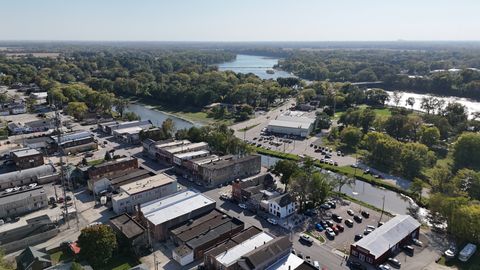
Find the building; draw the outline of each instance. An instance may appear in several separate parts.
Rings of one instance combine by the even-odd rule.
[[[119,192],[120,186],[128,184],[140,180],[150,177],[156,174],[141,167],[137,169],[130,170],[126,173],[121,171],[109,176],[97,180],[93,182],[93,187],[92,191],[96,194],[98,194],[103,191]]]
[[[18,170],[22,170],[31,168],[43,165],[44,163],[43,154],[41,153],[37,150],[33,149],[27,149],[29,148],[25,149],[15,150],[10,153],[10,154],[15,165],[17,169]]]
[[[29,246],[21,253],[16,258],[17,270],[41,270],[52,266],[52,262],[49,255],[46,251],[46,249],[39,249]]]
[[[37,100],[45,100],[45,102],[48,96],[48,93],[46,92],[35,92],[30,94],[30,98]]]
[[[54,145],[55,146],[51,147],[57,151],[60,150],[66,154],[73,154],[86,151],[95,150],[99,147],[98,146],[94,139],[94,137],[92,133],[88,131],[77,131],[79,132],[74,132],[60,135],[60,141],[57,136],[51,136]]]
[[[10,107],[10,110],[11,114],[15,115],[18,114],[22,114],[27,112],[27,107],[23,103],[21,104],[16,104]]]
[[[113,135],[115,130],[120,130],[135,127],[143,129],[148,129],[152,127],[154,127],[153,126],[150,120],[136,120],[138,121],[120,122],[112,122],[99,124],[99,128],[104,132],[108,134]]]
[[[252,235],[255,231],[247,231],[243,234],[238,236],[237,239],[235,237],[208,251],[205,255],[204,262],[207,269],[240,269],[237,262],[244,256],[266,244],[275,238],[271,235],[261,231]]]
[[[198,259],[203,259],[204,252],[212,247],[236,234],[244,229],[244,223],[236,218],[233,218],[217,210],[213,210],[213,211],[203,216],[190,220],[176,228],[171,230],[171,238],[178,247],[173,250],[172,256],[180,265],[184,266]]]
[[[101,164],[92,166],[87,170],[88,183],[88,187],[91,192],[93,189],[93,183],[98,179],[111,176],[121,172],[125,174],[133,170],[138,169],[138,161],[136,158],[128,157],[105,162]]]
[[[157,147],[157,159],[164,161],[168,163],[173,163],[173,161],[174,155],[188,152],[192,152],[204,150],[208,150],[208,144],[205,142],[199,142],[197,143],[187,143],[174,146],[162,147]]]
[[[281,260],[281,259],[290,255],[292,248],[292,243],[289,238],[289,236],[285,236],[276,238],[264,244],[242,256],[237,262],[233,269],[244,270],[261,270],[265,269]]]
[[[314,128],[315,119],[303,116],[280,115],[275,119],[270,121],[267,127],[267,131],[274,134],[292,135],[293,136],[306,138],[313,130]]]
[[[27,129],[19,123],[11,122],[7,124],[7,127],[10,132],[12,135],[19,134],[23,133],[27,131]]]
[[[261,173],[247,178],[235,180],[232,184],[232,199],[238,202],[247,202],[251,196],[257,193],[261,190],[272,188],[274,187],[275,183],[273,176],[269,173]],[[256,187],[258,188],[251,188]]]
[[[173,157],[173,163],[178,166],[184,166],[185,163],[190,160],[200,158],[206,157],[210,155],[210,151],[206,150],[199,150],[197,151],[187,152],[176,154]]]
[[[124,243],[129,246],[136,255],[141,254],[144,249],[145,251],[148,247],[148,243],[147,230],[138,222],[129,215],[125,213],[111,218],[110,221],[110,225],[115,232],[120,243]]]
[[[420,223],[412,217],[408,215],[398,215],[393,218],[364,237],[360,240],[352,244],[350,248],[350,252],[351,256],[357,257],[360,261],[364,261],[372,265],[378,265],[384,262],[391,256],[397,253],[397,251],[401,248],[403,244],[409,243],[413,239],[418,239],[419,235]]]
[[[144,203],[170,195],[177,192],[177,180],[165,174],[161,173],[144,179],[120,186],[118,194],[112,197],[112,205],[114,212],[118,214],[126,212],[132,213],[135,207]]]
[[[149,124],[143,124],[135,126],[117,129],[113,130],[112,135],[123,142],[128,143],[139,143],[140,141],[140,132],[149,130],[153,125],[151,123]]]
[[[305,261],[296,255],[291,253],[290,253],[281,258],[275,263],[267,267],[265,270],[313,270],[318,269],[309,263]]]
[[[20,215],[38,210],[44,208],[48,207],[48,202],[46,193],[43,187],[35,187],[30,189],[14,191],[5,191],[0,194],[0,218],[11,217],[16,217]]]
[[[37,138],[32,138],[26,139],[23,141],[23,145],[28,148],[35,149],[44,152],[45,154],[53,141],[50,137],[35,137]]]
[[[31,132],[40,132],[47,131],[51,129],[55,128],[55,124],[53,119],[43,119],[41,120],[37,120],[29,122],[28,122],[24,124],[26,131]]]
[[[59,229],[57,227],[50,219],[47,215],[44,215],[26,220],[21,220],[15,223],[6,223],[0,227],[0,247],[6,254],[23,249],[29,246],[33,246],[45,242],[59,233]]]
[[[266,202],[268,205],[268,212],[273,215],[279,218],[284,218],[291,215],[295,213],[296,209],[296,204],[293,199],[291,195],[287,193],[285,193],[281,195],[268,200]]]
[[[182,191],[163,198],[152,201],[141,205],[140,208],[143,224],[148,224],[149,227],[154,239],[161,241],[166,240],[168,236],[168,229],[184,222],[190,219],[194,218],[211,211],[216,207],[216,201],[207,197],[199,192],[192,190],[188,190],[186,191]]]
[[[211,187],[230,182],[237,179],[241,179],[247,177],[260,173],[261,167],[261,157],[258,155],[250,155],[238,158],[233,157],[203,164],[199,166],[199,174],[201,178],[202,183],[206,186]]]
[[[43,184],[55,181],[59,179],[59,173],[52,164],[46,164],[39,166],[23,170],[0,174],[0,190],[18,187],[35,183]]]

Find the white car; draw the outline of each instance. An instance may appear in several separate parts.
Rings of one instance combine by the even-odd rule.
[[[387,265],[381,264],[383,265],[379,265],[378,269],[383,270],[390,270],[391,268]]]
[[[312,244],[313,242],[313,240],[309,235],[303,234],[300,236],[300,240],[309,243],[307,244]]]
[[[245,204],[241,203],[237,205],[242,209],[246,209],[247,207]]]
[[[326,229],[326,233],[329,237],[334,238],[336,234],[335,233],[332,228],[328,227]]]
[[[267,221],[273,225],[277,225],[278,223],[276,222],[278,221],[272,218],[268,218]]]
[[[416,239],[413,239],[413,243],[416,245],[421,247],[423,244],[420,240]]]

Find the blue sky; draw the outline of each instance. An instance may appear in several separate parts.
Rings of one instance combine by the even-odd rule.
[[[480,0],[474,0],[318,0],[207,0],[75,0],[1,0],[0,5],[0,40],[130,40],[153,41],[342,41],[413,40],[480,40]]]

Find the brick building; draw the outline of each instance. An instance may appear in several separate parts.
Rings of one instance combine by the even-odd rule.
[[[211,187],[226,183],[237,179],[241,179],[247,177],[260,173],[261,167],[261,157],[258,155],[248,155],[240,158],[232,157],[218,161],[210,162],[199,166],[199,174],[201,178],[202,183],[206,186]]]
[[[12,151],[11,154],[12,159],[18,171],[19,170],[27,169],[43,165],[44,163],[43,154],[38,151],[39,150],[31,149],[19,149],[21,150]]]

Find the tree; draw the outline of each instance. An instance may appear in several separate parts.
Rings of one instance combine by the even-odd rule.
[[[409,188],[414,198],[415,199],[417,200],[421,198],[422,193],[424,185],[423,181],[418,178],[414,178],[414,179],[410,185],[410,187]]]
[[[127,121],[133,121],[140,120],[141,118],[140,116],[133,112],[124,112],[122,118]]]
[[[426,127],[425,125],[423,128],[422,126],[420,137],[420,142],[428,146],[429,147],[433,147],[431,146],[437,145],[440,138],[440,133],[439,129],[434,126]]]
[[[332,182],[329,176],[325,174],[318,172],[312,173],[312,178],[310,182],[309,196],[309,200],[313,203],[314,207],[316,207],[324,203],[327,198],[331,195],[333,189]]]
[[[460,196],[467,196],[473,199],[480,200],[480,173],[469,169],[460,169],[454,176],[452,181],[455,188],[455,193]]]
[[[397,139],[404,138],[406,137],[407,133],[408,133],[406,128],[407,124],[407,116],[399,114],[397,114],[389,117],[385,123],[385,131],[391,136]]]
[[[164,134],[168,137],[172,138],[175,130],[175,124],[171,118],[167,118],[166,120],[162,122],[162,124],[161,129],[162,129]]]
[[[111,258],[114,250],[116,250],[118,245],[117,244],[116,236],[114,232],[110,226],[104,225],[97,225],[82,229],[81,233],[78,239],[78,244],[81,248],[80,255],[88,261],[93,265],[98,267],[106,264]]]
[[[455,143],[453,153],[454,165],[456,169],[467,168],[475,170],[480,170],[480,134],[476,133],[472,133],[466,132],[459,137]]]
[[[67,114],[72,116],[79,120],[82,120],[85,114],[88,110],[88,109],[87,105],[83,102],[70,102],[65,110]]]
[[[422,98],[420,108],[426,112],[428,114],[430,114],[435,108],[435,104],[434,97],[428,96],[430,97],[424,97]]]
[[[73,262],[70,269],[73,270],[83,270],[83,269],[82,265],[77,262]]]
[[[394,91],[392,97],[396,107],[398,107],[402,98],[403,94],[402,93],[398,91]]]
[[[456,102],[451,102],[453,103],[449,103],[443,111],[443,114],[447,119],[450,125],[455,127],[465,123],[468,119],[468,111],[466,107],[466,106]]]
[[[304,207],[304,205],[307,201],[309,192],[311,187],[310,183],[311,181],[311,175],[309,175],[306,171],[302,170],[297,170],[291,177],[291,192],[294,196],[299,201],[300,211],[302,211]]]
[[[342,130],[340,134],[341,142],[345,144],[345,145],[347,149],[351,150],[355,149],[362,139],[363,135],[361,130],[358,128],[352,126],[348,126]]]
[[[402,174],[408,178],[412,178],[418,176],[423,168],[427,163],[429,156],[428,152],[428,148],[424,145],[419,143],[407,143],[403,145],[401,151],[400,159]]]
[[[408,97],[405,102],[406,107],[407,106],[410,106],[413,111],[413,108],[415,104],[416,101],[414,97]]]
[[[280,179],[281,183],[285,185],[285,189],[284,192],[287,192],[287,188],[291,178],[293,174],[299,170],[299,168],[296,162],[291,160],[281,160],[277,162],[273,168],[272,173],[278,177],[280,177]]]
[[[114,103],[115,109],[120,115],[123,119],[124,112],[129,103],[128,100],[121,98],[117,98],[119,99],[115,99]]]
[[[346,185],[351,186],[355,183],[355,178],[350,177],[342,175],[339,175],[333,179],[333,185],[336,187],[338,187],[338,192],[340,193],[342,188]]]
[[[7,259],[5,259],[5,254],[3,250],[4,249],[0,249],[0,269],[3,270],[14,270],[13,262],[11,261],[7,261]]]

